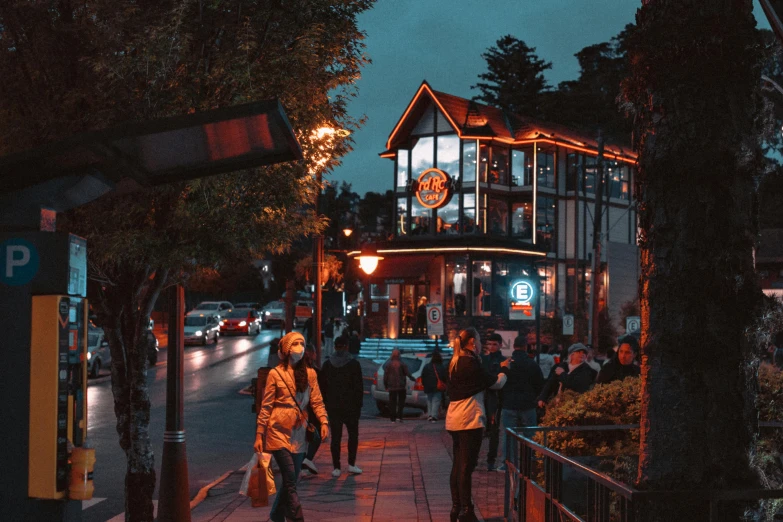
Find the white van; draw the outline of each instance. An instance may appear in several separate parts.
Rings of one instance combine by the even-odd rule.
[[[87,360],[87,364],[89,376],[94,378],[98,376],[102,368],[108,368],[111,361],[111,356],[108,342],[105,338],[104,332],[102,328],[94,328],[90,327],[88,331]]]

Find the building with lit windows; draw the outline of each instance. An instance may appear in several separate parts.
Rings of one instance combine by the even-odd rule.
[[[394,238],[376,245],[383,260],[372,275],[367,320],[370,335],[393,338],[422,335],[419,307],[424,296],[429,303],[442,303],[447,333],[469,325],[485,329],[522,331],[532,326],[531,306],[519,293],[517,281],[529,281],[540,287],[539,295],[542,317],[554,317],[586,310],[585,303],[589,296],[598,151],[596,139],[557,125],[541,122],[431,89],[424,81],[392,131],[381,156],[393,161],[393,183],[395,195]],[[635,154],[619,145],[605,145],[606,182],[602,223],[604,273],[600,287],[602,301],[616,312],[623,303],[635,297],[639,270],[636,243],[636,213],[632,197]]]

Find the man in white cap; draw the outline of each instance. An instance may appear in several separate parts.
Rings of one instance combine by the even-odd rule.
[[[538,402],[538,406],[543,408],[552,395],[558,393],[560,389],[566,389],[581,393],[588,391],[596,381],[597,372],[586,363],[587,347],[581,343],[575,343],[570,346],[568,350],[568,361],[562,363],[555,367],[539,396]]]

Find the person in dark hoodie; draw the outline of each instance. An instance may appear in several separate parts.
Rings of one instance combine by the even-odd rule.
[[[359,420],[363,403],[363,381],[361,365],[348,351],[349,340],[347,335],[343,335],[335,339],[334,343],[335,351],[324,364],[319,375],[319,386],[321,390],[331,426],[332,432],[332,441],[330,446],[334,470],[331,475],[336,478],[341,475],[341,445],[343,424],[348,430],[348,473],[353,474],[361,474],[362,470],[356,465],[359,431]]]
[[[302,476],[309,474],[318,474],[318,470],[313,461],[322,441],[320,435],[320,430],[321,422],[311,407],[307,407],[308,420],[315,428],[313,439],[308,445],[306,454],[302,464]],[[316,377],[320,377],[320,371],[317,354],[315,348],[312,344],[307,344],[305,348],[305,354],[304,358],[308,367],[313,369],[316,373]]]
[[[503,464],[497,469],[503,473],[506,469],[505,463],[507,456],[505,452],[505,428],[509,428],[537,425],[536,401],[544,385],[544,377],[539,364],[527,354],[527,344],[525,336],[517,336],[514,341],[510,367],[506,371],[507,381],[503,389],[503,400],[501,416],[500,448],[503,456],[502,460]],[[523,430],[523,435],[530,438],[533,434],[530,430]]]
[[[450,514],[451,522],[473,522],[477,520],[472,501],[472,474],[477,464],[484,429],[486,425],[486,413],[484,409],[484,390],[502,388],[506,381],[504,369],[508,367],[511,361],[507,360],[501,363],[501,373],[497,376],[492,375],[481,366],[481,345],[479,333],[472,327],[460,332],[459,336],[453,340],[453,356],[449,366],[449,376],[448,393],[451,401],[447,412],[445,426],[453,440],[453,463],[450,478],[450,487],[453,505]]]
[[[428,420],[435,423],[438,419],[440,407],[443,397],[443,393],[448,382],[447,371],[443,364],[443,360],[440,351],[435,351],[432,355],[431,361],[422,368],[421,378],[423,390],[427,396],[428,414]]]
[[[487,467],[488,471],[496,471],[496,460],[499,443],[500,407],[500,395],[499,391],[490,389],[485,392],[484,399],[487,418],[486,435],[489,440],[487,456]],[[500,350],[503,340],[501,336],[495,332],[487,336],[482,357],[482,367],[491,375],[496,377],[500,374],[501,364],[505,359]]]
[[[399,349],[393,349],[390,360],[385,363],[383,368],[384,373],[383,377],[384,387],[389,393],[390,406],[390,418],[391,422],[403,423],[403,414],[406,397],[406,378],[415,382],[408,367],[401,359],[401,354]]]
[[[601,368],[597,378],[597,384],[603,384],[624,379],[628,377],[640,377],[641,369],[634,364],[635,357],[639,350],[638,342],[635,337],[629,335],[625,335],[618,340],[619,347],[616,355]]]
[[[586,363],[587,347],[581,343],[574,343],[568,349],[568,361],[557,365],[547,381],[539,397],[538,406],[543,408],[551,396],[559,392],[560,388],[574,391],[578,393],[583,393],[589,390],[595,382],[597,372]]]

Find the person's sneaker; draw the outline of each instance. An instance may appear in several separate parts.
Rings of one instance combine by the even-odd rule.
[[[349,465],[348,468],[348,472],[351,474],[361,474],[362,472],[362,470],[356,466],[354,465]]]
[[[313,474],[318,474],[318,470],[314,463],[310,460],[305,458],[302,463],[302,466],[307,469],[307,470]]]
[[[332,473],[332,477],[337,478],[341,476],[341,469],[339,468],[335,468]]]
[[[432,419],[431,415],[430,417],[429,415],[427,418],[428,421],[431,421]]]
[[[395,419],[390,419],[391,422],[394,423],[396,422]]]
[[[429,420],[431,423],[435,423],[437,420],[436,418],[432,417],[430,417]]]

